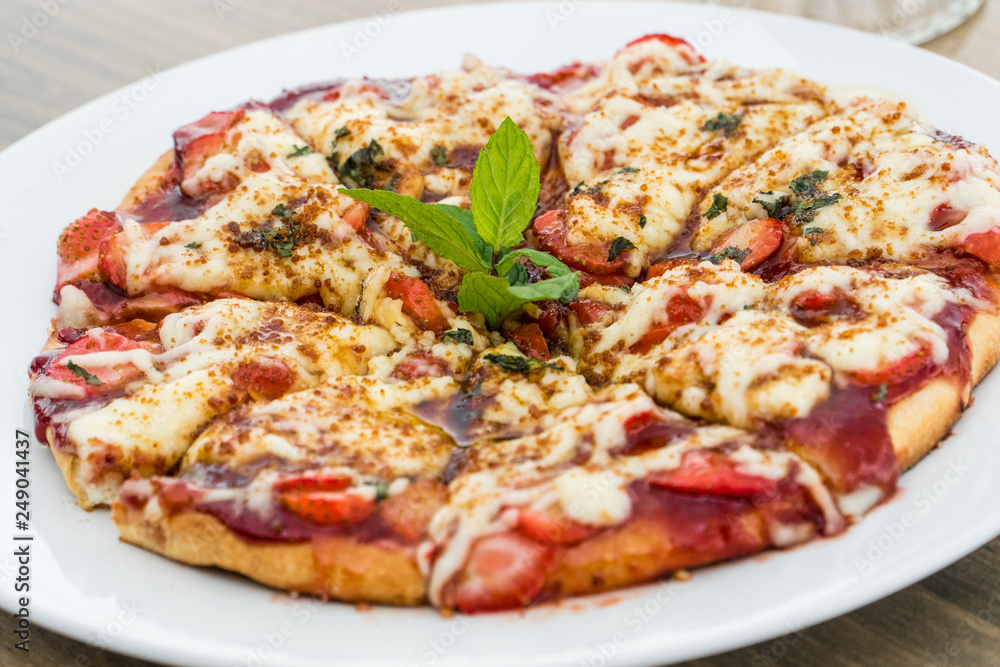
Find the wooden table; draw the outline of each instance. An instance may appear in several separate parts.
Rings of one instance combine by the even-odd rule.
[[[96,97],[145,76],[147,68],[165,69],[204,55],[264,38],[320,24],[367,16],[383,5],[354,0],[332,2],[245,0],[190,0],[158,3],[135,0],[104,0],[97,2],[62,0],[4,0],[0,5],[0,149],[51,120]],[[752,647],[690,663],[699,666],[887,665],[982,666],[1000,664],[1000,613],[992,613],[1000,596],[1000,542],[999,538],[954,565],[898,593],[846,616]],[[12,617],[0,611],[0,664],[36,667],[139,667],[150,663],[114,655],[36,627],[29,655],[12,649]],[[991,0],[970,22],[926,47],[1000,79],[1000,0]],[[50,19],[29,38],[15,44],[11,40],[40,10],[40,3],[56,9]],[[405,9],[457,4],[454,0],[404,0]]]

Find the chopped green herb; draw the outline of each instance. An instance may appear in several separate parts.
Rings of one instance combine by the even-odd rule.
[[[197,242],[193,242],[186,244],[184,247],[188,249],[197,249],[201,245]]]
[[[628,166],[618,170],[615,174],[624,174],[639,173],[641,169],[632,166]]]
[[[810,227],[802,230],[802,234],[805,235],[816,234],[820,234],[824,233],[824,229],[817,227]]]
[[[712,194],[712,205],[704,214],[706,219],[712,219],[716,217],[727,210],[728,204],[728,198],[718,193]]]
[[[279,203],[272,210],[271,214],[277,217],[284,218],[289,218],[294,215],[294,211],[286,207],[283,203]]]
[[[581,193],[585,188],[585,181],[580,181],[572,190],[568,196],[573,197]]]
[[[783,195],[772,201],[767,201],[759,199],[753,199],[752,203],[760,204],[764,209],[768,216],[772,218],[781,219],[787,215],[790,209],[790,197],[787,195]],[[774,195],[773,191],[759,193],[763,195]]]
[[[299,146],[293,143],[293,152],[288,155],[288,158],[293,158],[302,156],[310,154],[314,152],[312,148],[307,145]]]
[[[793,202],[790,209],[794,221],[801,224],[811,222],[815,217],[817,209],[835,204],[841,199],[841,195],[837,193],[832,194],[822,195],[809,199],[800,199]]]
[[[102,382],[98,377],[72,361],[68,361],[66,367],[77,376],[84,380],[88,385],[98,386],[102,384]]]
[[[643,214],[639,214],[639,224],[640,228],[644,228],[646,225],[648,221],[645,215]]]
[[[636,249],[636,246],[628,239],[624,237],[616,237],[611,243],[608,256],[608,262],[612,262],[623,252],[628,249]]]
[[[527,358],[522,356],[506,355],[491,353],[484,356],[485,359],[499,366],[505,370],[512,372],[527,372],[530,366]]]
[[[375,503],[379,503],[389,497],[389,487],[388,483],[380,480],[373,483],[375,490]]]
[[[394,192],[398,181],[398,174],[393,174],[386,182],[382,189],[387,191]]]
[[[876,403],[880,403],[884,401],[888,394],[888,389],[886,383],[881,383],[876,393],[872,394],[871,398],[872,402]]]
[[[474,340],[472,332],[467,329],[454,329],[443,333],[440,338],[441,342],[459,343],[465,344],[471,346],[474,344]]]
[[[298,225],[291,221],[286,220],[282,228],[278,229],[271,227],[266,227],[239,232],[235,235],[234,242],[240,247],[261,251],[268,249],[275,251],[280,257],[287,258],[291,256],[297,239]]]
[[[744,114],[729,114],[720,112],[717,116],[706,121],[701,128],[704,131],[713,131],[722,130],[725,137],[729,137],[736,129],[740,124],[744,118]]]
[[[339,141],[339,140],[350,135],[350,131],[346,129],[346,126],[342,126],[336,130],[333,142],[333,146],[335,149]]]
[[[445,147],[437,145],[430,150],[430,156],[434,164],[438,166],[444,166],[448,164],[447,151]]]
[[[820,194],[816,186],[828,176],[828,171],[816,170],[815,171],[801,175],[792,180],[789,187],[792,193],[801,197],[812,198]]]
[[[614,287],[624,292],[629,293],[632,291],[631,286],[627,285],[615,285]]]
[[[728,246],[722,250],[709,256],[708,259],[712,264],[718,264],[725,259],[731,259],[738,263],[742,261],[750,251],[750,249],[741,249],[734,246]]]
[[[385,153],[377,141],[372,139],[368,145],[356,151],[340,165],[330,164],[337,176],[348,184],[352,184],[356,187],[367,188],[371,187],[376,182],[376,172],[388,170],[375,159]]]

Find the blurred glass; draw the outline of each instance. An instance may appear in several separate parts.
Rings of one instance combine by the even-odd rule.
[[[797,15],[860,29],[916,44],[923,43],[952,30],[964,22],[982,6],[984,0],[700,0],[706,4],[720,4]]]

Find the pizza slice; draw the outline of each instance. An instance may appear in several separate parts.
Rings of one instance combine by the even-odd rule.
[[[723,179],[700,204],[697,228],[690,245],[696,250],[718,252],[739,245],[735,235],[752,236],[741,229],[768,221],[782,230],[786,238],[780,248],[769,246],[774,258],[760,268],[762,272],[794,262],[812,263],[826,260],[835,263],[883,258],[918,263],[939,252],[967,253],[993,265],[1000,261],[1000,168],[984,147],[917,122],[903,103],[863,98],[796,135],[790,137]]]
[[[639,381],[659,402],[684,414],[775,435],[820,469],[835,491],[844,514],[859,515],[894,489],[900,468],[913,464],[943,437],[967,403],[971,389],[992,367],[998,355],[996,285],[986,272],[977,269],[941,276],[923,269],[888,264],[859,268],[839,266],[805,268],[772,285],[741,271],[733,260],[682,264],[635,288],[627,302],[577,333],[582,350],[581,369],[595,382]]]
[[[647,266],[677,242],[703,190],[783,138],[796,133],[826,115],[828,106],[823,87],[783,70],[751,70],[722,62],[707,62],[693,56],[689,44],[663,35],[653,35],[627,45],[590,81],[567,96],[566,105],[580,114],[570,118],[559,142],[560,162],[569,191],[562,206],[536,219],[533,234],[542,247],[598,282],[631,282]]]
[[[144,476],[167,473],[179,461],[194,438],[213,418],[247,402],[270,399],[317,384],[330,377],[367,373],[369,359],[395,351],[399,344],[386,330],[373,326],[358,326],[336,315],[289,304],[267,303],[241,299],[221,299],[167,316],[158,326],[140,321],[87,330],[67,328],[54,332],[45,350],[32,363],[30,389],[39,442],[48,443],[71,490],[85,509],[113,501],[122,482],[133,474]]]

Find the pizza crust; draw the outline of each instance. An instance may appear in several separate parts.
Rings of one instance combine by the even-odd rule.
[[[287,543],[251,542],[238,536],[214,516],[196,511],[186,511],[158,521],[146,520],[142,510],[132,509],[119,501],[112,506],[112,519],[120,531],[123,540],[184,563],[201,566],[215,566],[242,574],[258,582],[277,589],[300,592],[343,601],[413,606],[426,602],[426,585],[416,561],[414,548],[390,543],[364,544],[348,537],[330,536],[317,538],[309,542]]]
[[[166,175],[174,163],[174,150],[170,149],[159,157],[155,163],[142,175],[128,191],[116,210],[121,211],[128,210],[135,207],[152,194],[163,189]]]
[[[967,335],[971,352],[971,381],[968,387],[960,387],[954,378],[940,378],[933,380],[919,390],[891,406],[887,412],[887,423],[890,436],[901,470],[910,468],[938,445],[961,415],[968,403],[972,387],[979,383],[994,366],[1000,357],[1000,315],[980,312],[972,320]]]

